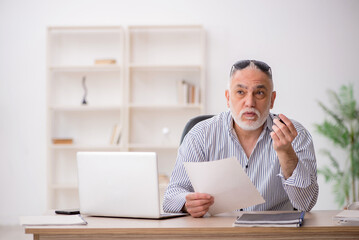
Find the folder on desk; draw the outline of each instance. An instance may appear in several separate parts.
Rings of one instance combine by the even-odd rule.
[[[254,213],[246,213],[241,216],[237,217],[234,223],[234,226],[239,227],[300,227],[303,223],[305,212],[297,212],[275,213],[258,213],[252,212]]]

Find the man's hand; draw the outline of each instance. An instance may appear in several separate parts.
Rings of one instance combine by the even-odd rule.
[[[191,193],[187,195],[186,196],[185,210],[193,217],[201,217],[205,215],[209,209],[210,206],[214,203],[214,199],[211,195],[204,193]]]
[[[284,124],[277,119],[274,119],[273,121],[275,125],[272,126],[273,132],[271,132],[271,137],[273,140],[273,145],[274,149],[277,153],[282,170],[285,179],[289,178],[292,174],[298,163],[298,159],[296,154],[291,144],[294,139],[297,135],[297,131],[292,123],[287,117],[280,113],[279,117],[284,123]]]

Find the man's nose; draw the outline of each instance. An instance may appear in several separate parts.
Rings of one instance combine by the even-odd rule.
[[[245,99],[245,106],[248,107],[255,107],[255,99],[253,95],[252,94],[248,94]]]

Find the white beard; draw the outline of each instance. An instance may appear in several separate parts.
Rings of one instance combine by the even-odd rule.
[[[270,106],[270,101],[265,111],[261,116],[260,112],[257,109],[253,108],[246,108],[240,111],[240,112],[238,115],[232,107],[231,103],[230,105],[230,109],[232,117],[237,125],[242,129],[244,130],[251,131],[256,130],[262,126],[266,120],[269,114]],[[257,116],[257,120],[253,122],[249,121],[250,122],[244,121],[242,121],[242,115],[247,112],[252,112],[256,114]]]

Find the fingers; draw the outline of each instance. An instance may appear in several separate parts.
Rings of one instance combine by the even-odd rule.
[[[285,115],[281,114],[279,115],[280,119],[276,119],[276,117],[273,121],[274,124],[276,124],[272,126],[273,130],[278,136],[279,138],[283,138],[284,137],[290,140],[292,140],[297,136],[297,132],[296,129],[293,124]],[[280,120],[282,120],[284,122],[283,124]]]
[[[187,211],[193,217],[201,217],[205,215],[208,212],[209,208],[213,203],[214,202],[208,202],[204,204],[197,206],[190,206],[187,201],[186,205]]]
[[[293,124],[285,115],[281,114],[279,115],[280,119],[285,123],[283,123],[278,119],[273,119],[274,125],[272,126],[273,132],[270,134],[274,142],[274,146],[276,150],[284,149],[288,147],[297,135],[297,132]]]
[[[294,138],[292,134],[287,127],[283,126],[279,126],[279,128],[277,125],[273,125],[272,128],[273,132],[270,134],[273,134],[278,138],[275,140],[279,141],[278,140],[284,143],[287,142],[291,142]],[[278,121],[277,119],[276,121]],[[282,125],[284,125],[283,123]]]
[[[194,192],[196,193],[191,193],[186,195],[186,199],[187,201],[190,200],[197,200],[204,199],[202,200],[208,199],[212,198],[210,197],[212,196],[206,193],[200,193]]]
[[[285,115],[281,114],[278,114],[279,118],[284,122],[284,124],[277,120],[276,119],[275,123],[281,130],[283,129],[287,130],[288,129],[290,133],[293,137],[295,137],[297,136],[297,132],[296,129],[291,121]]]
[[[203,193],[191,193],[186,196],[186,201],[185,206],[188,213],[193,217],[201,217],[207,213],[209,209],[210,206],[214,203],[214,199],[211,195]]]

